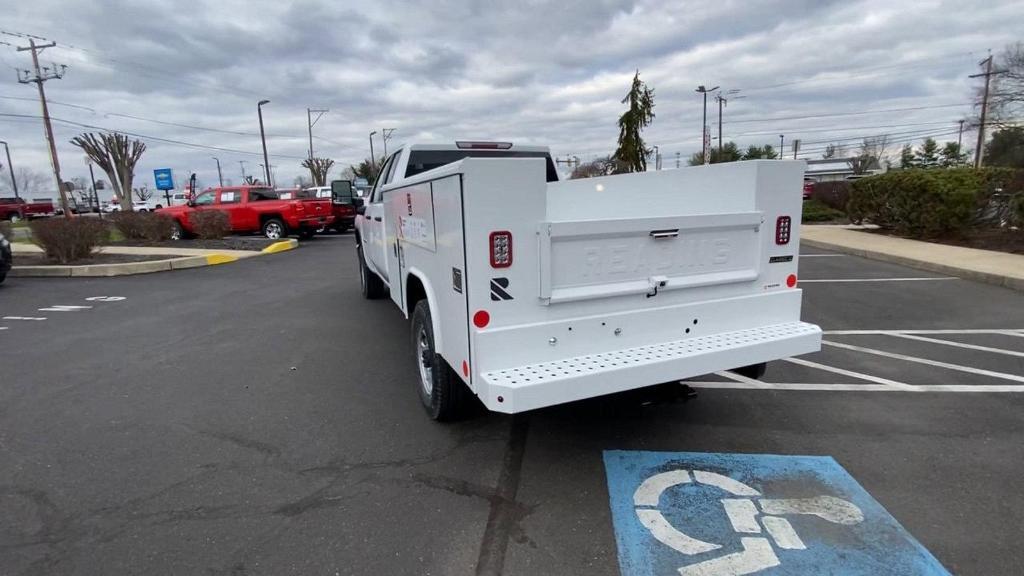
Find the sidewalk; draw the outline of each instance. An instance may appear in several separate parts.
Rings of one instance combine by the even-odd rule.
[[[101,253],[116,254],[157,255],[180,256],[206,256],[223,254],[233,256],[237,258],[245,258],[261,254],[261,251],[212,249],[157,247],[112,246],[100,247],[97,251]],[[34,244],[22,243],[12,243],[11,245],[14,253],[43,253],[42,249]]]
[[[801,227],[801,243],[805,245],[898,264],[1024,291],[1024,255],[1019,255],[912,240],[865,232],[851,226],[805,225]]]

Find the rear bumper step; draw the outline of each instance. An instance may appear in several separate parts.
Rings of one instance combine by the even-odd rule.
[[[491,410],[512,413],[603,395],[812,352],[820,350],[821,330],[816,325],[800,322],[791,322],[691,338],[486,372],[481,375],[487,390],[481,397]]]

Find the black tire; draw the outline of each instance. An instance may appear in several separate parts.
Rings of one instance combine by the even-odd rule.
[[[357,250],[359,263],[361,290],[363,297],[370,300],[382,298],[385,295],[386,289],[382,280],[371,270],[367,266],[361,245]]]
[[[760,363],[730,370],[733,372],[741,376],[752,379],[760,379],[765,375],[767,367],[767,363]]]
[[[317,230],[312,228],[301,228],[299,231],[299,235],[300,239],[307,239],[305,240],[311,239],[317,234]]]
[[[288,237],[288,232],[287,227],[284,222],[277,218],[269,218],[264,221],[261,227],[261,232],[263,236],[269,239],[282,239]]]
[[[186,234],[180,223],[175,219],[172,224],[171,240],[180,240],[185,238]]]
[[[444,358],[435,352],[433,332],[430,309],[426,300],[421,300],[416,304],[412,318],[412,340],[414,355],[417,366],[416,386],[421,402],[431,419],[438,421],[451,421],[459,418],[465,413],[466,401],[466,387]]]
[[[6,277],[6,272],[2,273],[0,273],[0,284],[1,284],[5,281]]]
[[[335,230],[340,234],[344,234],[349,230],[349,226],[347,225],[341,225],[335,228]]]

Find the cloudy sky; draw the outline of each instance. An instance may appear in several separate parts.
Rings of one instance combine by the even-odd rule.
[[[724,136],[742,146],[802,139],[806,157],[818,157],[827,142],[854,143],[866,135],[889,134],[894,146],[929,135],[955,140],[957,120],[970,116],[979,60],[1021,38],[1024,4],[1007,0],[958,0],[954,2],[820,1],[561,0],[373,2],[109,0],[97,2],[35,0],[7,5],[0,27],[0,138],[10,142],[14,165],[44,172],[49,164],[34,85],[18,84],[16,69],[30,67],[29,53],[14,50],[32,35],[58,42],[41,59],[69,66],[63,78],[45,83],[65,180],[87,174],[82,154],[68,140],[89,127],[131,132],[149,144],[136,178],[152,188],[152,168],[172,167],[179,178],[194,170],[203,184],[216,184],[216,155],[228,180],[240,181],[242,160],[247,174],[262,170],[256,101],[270,99],[264,110],[269,150],[278,185],[291,185],[307,152],[306,107],[330,109],[314,128],[314,153],[336,159],[339,168],[369,156],[369,132],[376,130],[375,149],[381,153],[380,129],[395,128],[389,147],[416,140],[496,139],[550,146],[554,154],[591,159],[614,150],[621,103],[635,69],[655,91],[656,119],[644,135],[649,145],[658,145],[666,167],[700,149],[702,101],[694,89],[700,84],[741,91],[725,107]],[[717,105],[709,100],[709,124],[717,114]]]

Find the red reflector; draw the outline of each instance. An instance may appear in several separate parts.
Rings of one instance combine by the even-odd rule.
[[[464,360],[462,363],[462,370],[465,377],[469,377],[469,367],[467,361]]]
[[[775,236],[775,241],[777,245],[784,245],[789,243],[791,234],[791,220],[790,216],[780,216],[777,220]]]
[[[797,276],[792,274],[791,274],[787,277],[786,281],[786,285],[790,288],[792,288],[796,286],[797,282]]]
[[[479,310],[474,314],[473,318],[473,322],[476,327],[480,328],[484,328],[489,324],[490,318],[489,313],[484,310]]]
[[[493,268],[506,268],[512,266],[513,257],[512,234],[508,231],[496,231],[491,233],[489,237],[490,251],[490,263]]]

